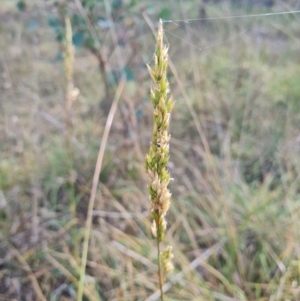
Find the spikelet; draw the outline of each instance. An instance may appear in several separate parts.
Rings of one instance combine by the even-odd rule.
[[[172,260],[174,256],[172,252],[172,248],[173,247],[169,246],[162,252],[161,253],[161,263],[162,265],[163,273],[166,279],[167,276],[174,268],[172,261]]]

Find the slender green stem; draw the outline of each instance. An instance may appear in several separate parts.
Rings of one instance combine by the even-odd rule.
[[[161,301],[164,301],[163,284],[162,274],[161,267],[161,258],[160,245],[159,236],[157,236],[157,250],[158,268],[158,273],[159,287],[161,295]],[[159,220],[156,221],[157,226],[157,230],[159,226]]]

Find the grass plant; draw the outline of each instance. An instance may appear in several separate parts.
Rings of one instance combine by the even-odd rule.
[[[163,301],[163,279],[173,268],[172,260],[173,256],[172,251],[172,247],[168,246],[166,250],[160,252],[160,244],[163,240],[166,229],[166,223],[165,216],[170,206],[170,202],[171,194],[168,188],[171,179],[167,167],[169,160],[169,144],[170,136],[168,131],[173,103],[173,99],[168,97],[169,89],[169,84],[167,78],[168,54],[168,47],[164,45],[163,38],[163,32],[162,21],[160,20],[158,29],[156,50],[154,57],[154,67],[153,71],[148,65],[148,70],[155,86],[150,92],[152,104],[154,108],[153,119],[154,126],[151,144],[149,152],[146,157],[145,162],[146,172],[150,180],[149,189],[151,204],[151,216],[153,220],[152,231],[157,241],[158,271],[159,285],[161,296],[161,300]]]
[[[0,7],[0,70],[1,74],[0,93],[0,300],[35,301],[43,300],[58,301],[154,301],[162,298],[166,301],[183,300],[208,301],[296,301],[300,299],[299,223],[300,219],[299,186],[300,171],[299,156],[299,56],[299,15],[287,15],[249,20],[208,20],[204,22],[178,24],[164,23],[164,39],[172,46],[168,50],[168,72],[166,68],[166,50],[161,33],[156,41],[154,66],[151,70],[153,90],[149,97],[150,78],[145,65],[151,61],[154,44],[152,34],[140,13],[158,21],[164,1],[153,6],[153,1],[142,0],[132,15],[115,7],[109,17],[115,28],[101,19],[92,31],[101,35],[101,47],[107,80],[104,84],[97,59],[86,49],[77,48],[71,80],[67,80],[62,53],[52,29],[46,24],[48,13],[56,13],[50,2],[28,0],[25,12],[20,14],[12,1],[2,1]],[[260,12],[244,11],[242,7],[229,7],[224,0],[222,6],[210,3],[205,4],[207,17]],[[185,0],[179,5],[171,5],[173,16],[167,18],[197,17],[194,1]],[[168,271],[171,254],[168,244],[172,246],[174,269],[170,277],[157,276],[157,262]],[[72,129],[68,134],[72,157],[71,169],[66,144],[66,111],[70,111]],[[172,112],[172,126],[168,129],[170,109],[167,76],[177,106]],[[81,91],[71,107],[68,103],[68,82]],[[111,95],[115,94],[108,117],[102,105],[105,100],[107,83]],[[157,261],[157,247],[153,242],[150,220],[154,220],[154,229],[160,249],[165,250]],[[291,1],[276,1],[275,11],[292,10]],[[125,65],[120,65],[112,45],[117,48]],[[126,70],[126,80],[116,77],[119,70]],[[163,202],[156,196],[159,187],[166,197]],[[86,8],[82,5],[82,16],[93,17]],[[147,183],[150,191],[152,212],[148,213],[149,203]],[[172,206],[168,206],[169,186],[172,193]],[[201,52],[192,45],[199,48],[216,45]],[[151,183],[145,180],[145,164]],[[163,226],[167,208],[168,227]],[[128,18],[115,18],[123,12]],[[150,151],[145,163],[143,156]],[[81,31],[80,22],[75,29]],[[153,117],[153,104],[157,114]],[[155,128],[151,134],[152,120]],[[75,10],[74,2],[69,2]]]

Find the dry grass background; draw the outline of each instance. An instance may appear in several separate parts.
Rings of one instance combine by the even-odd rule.
[[[166,244],[173,245],[175,270],[166,286],[168,300],[300,300],[299,221],[299,123],[300,112],[299,15],[239,21],[233,20],[189,24],[175,28],[166,23],[165,34],[170,44],[170,60],[169,80],[176,104],[171,123],[171,165],[173,201],[167,220]],[[44,1],[33,1],[25,13],[18,12],[12,1],[2,1],[0,5],[0,115],[0,300],[76,300],[84,228],[92,178],[98,150],[107,116],[104,81],[98,69],[98,62],[89,52],[82,49],[77,49],[74,70],[74,82],[81,92],[72,109],[72,134],[71,141],[73,160],[71,169],[65,145],[65,93],[63,61],[59,55],[60,46],[47,22]],[[84,300],[157,300],[156,248],[150,229],[149,204],[144,168],[144,156],[149,146],[152,126],[149,96],[150,81],[145,64],[151,62],[155,44],[152,34],[142,14],[143,6],[137,9],[128,44],[118,48],[124,60],[133,56],[130,64],[135,80],[128,81],[121,97],[108,140],[96,201],[87,266]],[[179,5],[171,5],[174,15],[187,17],[193,14],[195,5],[187,0]],[[223,15],[229,11],[219,5],[208,5],[207,12],[212,15]],[[199,48],[221,43],[202,52],[168,33],[175,34]],[[274,10],[292,10],[290,3],[279,1]],[[117,54],[113,54],[108,64],[111,68],[118,67]],[[112,38],[108,31],[103,46],[107,53]],[[76,216],[70,210],[72,201],[76,203]],[[32,28],[30,20],[36,20],[40,26]],[[242,8],[231,13],[249,13]]]

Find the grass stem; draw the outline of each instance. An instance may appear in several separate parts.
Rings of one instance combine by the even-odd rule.
[[[93,181],[90,198],[88,206],[87,218],[86,222],[83,247],[82,255],[81,259],[80,278],[78,286],[77,301],[82,301],[83,293],[84,289],[85,275],[86,267],[88,252],[89,241],[91,232],[92,224],[93,210],[95,202],[100,173],[102,168],[102,164],[105,150],[109,134],[112,123],[117,107],[118,102],[121,96],[121,95],[126,83],[126,79],[122,78],[118,86],[106,123],[103,136],[100,147],[94,174]]]
[[[160,245],[159,236],[156,237],[157,245],[157,251],[158,269],[158,278],[159,282],[160,296],[161,301],[165,301],[164,300],[163,283],[161,267],[161,258]],[[157,220],[157,228],[159,227],[159,223]]]

